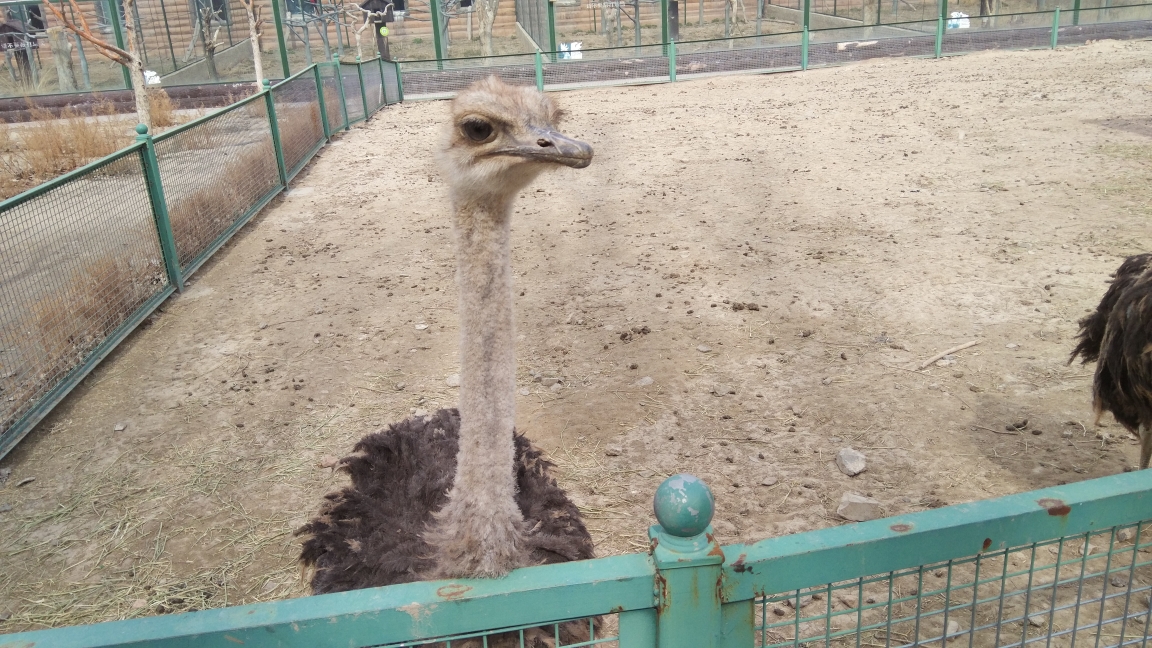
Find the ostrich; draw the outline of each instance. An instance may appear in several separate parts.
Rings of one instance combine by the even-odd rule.
[[[592,148],[556,131],[562,113],[552,99],[530,88],[509,86],[492,76],[461,92],[451,105],[451,124],[437,158],[450,187],[456,249],[461,335],[460,409],[442,409],[426,417],[413,417],[363,438],[339,466],[351,476],[351,485],[327,496],[318,516],[296,532],[305,537],[300,561],[313,571],[311,586],[315,594],[430,579],[502,576],[516,567],[593,558],[593,544],[577,509],[549,473],[553,465],[524,436],[515,432],[515,345],[510,244],[511,205],[515,196],[543,171],[560,166],[582,168],[591,164]],[[590,634],[588,621],[561,624],[565,642]]]
[[[1095,312],[1080,320],[1079,342],[1069,358],[1069,364],[1079,355],[1084,363],[1097,361],[1093,387],[1093,404],[1098,420],[1105,410],[1110,411],[1125,428],[1139,437],[1141,443],[1140,469],[1148,468],[1152,450],[1152,253],[1130,256],[1120,266]]]

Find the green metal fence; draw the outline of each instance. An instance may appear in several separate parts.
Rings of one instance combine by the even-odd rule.
[[[933,57],[996,49],[1052,48],[1106,38],[1125,39],[1152,38],[1152,3],[1087,8],[1071,0],[1061,1],[1076,8],[1024,12],[985,17],[951,18],[947,3],[939,3],[939,13],[931,19],[876,25],[849,24],[844,26],[706,40],[582,50],[579,58],[570,58],[566,51],[400,63],[407,99],[428,99],[448,97],[487,75],[496,74],[511,84],[536,85],[542,90],[560,90],[592,86],[666,82],[720,74],[781,72],[886,57]]]
[[[337,129],[349,126],[345,102],[351,102],[354,120],[361,120],[402,96],[396,64],[377,60],[354,64],[318,64],[254,96],[153,138],[144,132],[131,147],[0,203],[0,322],[0,458],[9,452],[95,365],[276,194],[280,193]]]
[[[1152,538],[1152,472],[1141,471],[1005,497],[738,545],[718,546],[710,526],[711,496],[701,482],[684,475],[670,477],[656,494],[657,525],[651,527],[649,552],[522,569],[502,579],[422,582],[222,609],[1,636],[0,648],[299,646],[394,647],[419,645],[544,647],[608,645],[624,648],[720,648],[950,646],[1143,646],[1148,642]]]

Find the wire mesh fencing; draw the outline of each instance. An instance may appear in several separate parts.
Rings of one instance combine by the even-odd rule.
[[[1136,644],[1143,645],[1149,635],[1149,558],[1152,542],[1144,539],[1147,521],[986,552],[980,554],[759,598],[756,602],[756,645],[762,648],[809,645],[905,647],[935,645],[959,645],[996,647],[1046,645],[1114,647]]]
[[[146,134],[131,147],[0,203],[0,252],[6,262],[0,265],[0,457],[7,453],[110,350],[278,192],[284,189],[277,151],[283,154],[285,178],[292,179],[321,148],[332,131],[346,126],[344,99],[353,100],[352,113],[362,120],[387,103],[399,101],[401,92],[396,65],[376,60],[347,66],[340,77],[332,63],[306,69],[268,90],[151,139]],[[275,108],[276,129],[274,134],[268,102]],[[361,92],[360,71],[366,73],[365,94]],[[325,112],[335,127],[325,128]]]
[[[156,152],[181,270],[185,275],[196,269],[232,230],[281,189],[267,110],[262,96],[255,96],[212,116],[156,138]]]
[[[359,65],[338,63],[338,68],[347,114],[348,124],[354,123],[365,119],[365,101],[360,80]]]
[[[319,89],[316,83],[315,76],[311,70],[306,70],[271,89],[276,114],[280,139],[288,177],[290,178],[296,175],[324,143],[325,137],[319,103]]]
[[[115,343],[146,303],[170,293],[139,150],[136,145],[7,202],[0,207],[0,254],[6,261],[0,265],[0,433],[0,457],[76,382],[75,371]]]

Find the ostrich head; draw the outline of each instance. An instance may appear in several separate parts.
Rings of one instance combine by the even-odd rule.
[[[557,131],[563,113],[552,99],[529,87],[510,86],[493,75],[461,92],[451,104],[451,120],[446,140],[438,156],[439,163],[449,181],[454,199],[460,203],[475,200],[510,200],[544,170],[558,166],[582,168],[591,164],[593,152],[588,144],[570,138]]]

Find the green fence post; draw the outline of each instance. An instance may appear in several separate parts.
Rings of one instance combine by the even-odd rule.
[[[381,103],[380,108],[388,104],[387,86],[384,71],[383,58],[377,55],[377,59],[380,80],[381,84]]]
[[[662,43],[666,43],[670,42],[669,35],[669,25],[668,4],[668,0],[660,0],[661,12],[661,29],[662,27],[661,37]]]
[[[262,82],[268,116],[281,185],[286,190],[288,186],[287,168],[284,160],[282,144],[280,136],[273,97],[269,79],[263,79]]]
[[[283,76],[287,79],[290,75],[290,67],[287,52],[287,44],[285,40],[281,11],[280,0],[271,0],[274,23],[280,55]]]
[[[153,140],[146,125],[138,124],[135,129],[137,133],[136,141],[143,144],[142,153],[146,184],[159,237],[161,250],[170,283],[176,287],[178,291],[183,292],[184,286],[177,251],[162,184]]]
[[[802,33],[801,54],[801,70],[807,70],[808,66],[809,46],[809,30],[807,26],[805,26]]]
[[[1073,11],[1074,12],[1073,19],[1073,26],[1079,26],[1079,21],[1081,4],[1081,0],[1074,0]]]
[[[722,630],[722,612],[719,587],[724,554],[716,542],[710,522],[714,509],[714,500],[711,492],[703,482],[691,475],[679,474],[666,479],[657,490],[653,501],[658,524],[650,527],[649,536],[654,548],[652,554],[657,572],[653,592],[657,611],[656,628],[658,646],[691,646],[695,648],[717,648]]]
[[[322,83],[322,77],[319,71],[319,67],[315,64],[312,66],[318,95],[319,108],[325,140],[331,139],[331,128],[328,119]]]
[[[669,77],[671,82],[675,82],[677,79],[677,65],[676,61],[677,57],[677,46],[675,41],[668,41],[669,67]]]
[[[336,73],[336,80],[339,93],[343,118],[344,130],[350,131],[350,121],[347,106],[347,100],[344,86],[342,69],[339,62],[329,63],[333,65]]]
[[[811,0],[804,0],[803,9],[803,29],[806,31],[810,29]]]
[[[1055,49],[1057,47],[1059,26],[1060,22],[1060,8],[1058,7],[1054,10],[1054,14],[1051,38],[1051,49]]]
[[[536,84],[537,88],[540,92],[544,92],[544,83],[542,59],[542,53],[538,49],[534,56],[536,80]]]
[[[113,32],[114,40],[116,46],[123,50],[127,49],[124,38],[123,30],[120,20],[120,6],[117,0],[107,0],[106,5]],[[125,89],[132,89],[132,83],[129,71],[127,66],[121,66]]]
[[[558,52],[555,22],[554,0],[545,0],[547,9],[546,15],[548,23],[549,34],[550,62],[556,62],[557,58],[556,52]]]
[[[400,63],[395,61],[391,62],[394,67],[396,76],[398,95],[397,103],[402,103],[404,96],[402,76],[402,69]]]
[[[364,81],[362,66],[359,55],[357,55],[356,60],[357,70],[360,87],[360,92],[362,100],[362,113],[363,111],[365,122],[369,115],[369,111],[365,86]]]
[[[439,0],[428,0],[433,32],[433,39],[436,61],[437,59],[437,70],[443,70],[443,61],[444,57],[440,27],[440,9]]]
[[[935,58],[940,58],[942,55],[942,43],[944,36],[946,26],[945,24],[947,12],[947,0],[940,0],[940,8],[938,18],[935,46]]]

